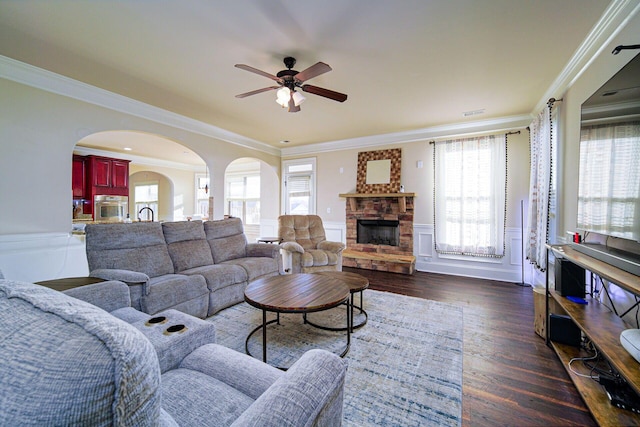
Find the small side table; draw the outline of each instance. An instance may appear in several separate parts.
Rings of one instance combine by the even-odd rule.
[[[36,284],[50,288],[61,292],[70,289],[91,284],[106,281],[103,279],[92,277],[72,277],[70,278],[65,278],[35,282]]]
[[[315,274],[333,278],[342,282],[348,286],[350,291],[350,301],[347,301],[347,316],[350,317],[350,324],[351,332],[364,326],[368,320],[368,315],[363,306],[363,291],[369,287],[369,280],[365,277],[355,273],[339,271],[322,271]],[[318,325],[305,319],[306,322],[318,328],[331,331],[341,331],[345,328],[330,327]],[[354,308],[358,309],[360,314],[364,315],[364,320],[354,326]],[[360,306],[356,306],[354,297],[356,293],[360,293]]]
[[[270,243],[268,244],[280,243],[281,241],[282,240],[278,237],[261,237],[257,239],[258,244],[259,243]]]

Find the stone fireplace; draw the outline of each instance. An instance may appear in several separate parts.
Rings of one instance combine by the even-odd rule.
[[[408,274],[412,274],[415,270],[415,258],[413,254],[413,239],[414,193],[390,193],[388,194],[340,194],[348,199],[346,206],[346,240],[347,248],[343,253],[343,266]]]
[[[414,193],[405,193],[401,183],[401,149],[390,149],[358,153],[358,170],[356,188],[356,193],[341,194],[338,196],[347,198],[346,209],[346,248],[343,252],[343,265],[349,267],[412,274],[415,270],[415,256],[413,256],[413,241]]]

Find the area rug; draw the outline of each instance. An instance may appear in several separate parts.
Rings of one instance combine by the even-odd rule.
[[[463,351],[463,310],[460,306],[367,289],[364,293],[364,308],[368,315],[367,324],[352,334],[350,350],[345,358],[348,362],[344,401],[344,426],[459,426],[461,422]],[[280,324],[268,325],[267,350],[268,362],[274,366],[288,367],[310,348],[324,348],[339,355],[346,345],[346,332],[325,331],[303,323],[302,315],[282,314]],[[262,322],[262,311],[243,303],[221,311],[208,320],[216,325],[218,343],[244,353],[247,334]],[[310,314],[308,319],[315,324],[327,326],[346,326],[346,309],[342,306],[323,312]],[[262,335],[258,331],[249,342],[249,352],[258,358],[262,358]],[[355,325],[363,321],[365,317],[356,310]],[[268,320],[275,318],[275,314],[267,313]]]

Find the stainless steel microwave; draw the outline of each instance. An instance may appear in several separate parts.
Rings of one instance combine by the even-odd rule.
[[[128,212],[128,196],[117,196],[99,195],[94,197],[94,221],[106,221],[121,222],[125,220]]]

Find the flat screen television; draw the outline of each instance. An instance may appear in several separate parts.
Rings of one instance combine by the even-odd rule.
[[[585,231],[640,242],[640,53],[582,104],[581,113],[581,126],[577,229]]]

